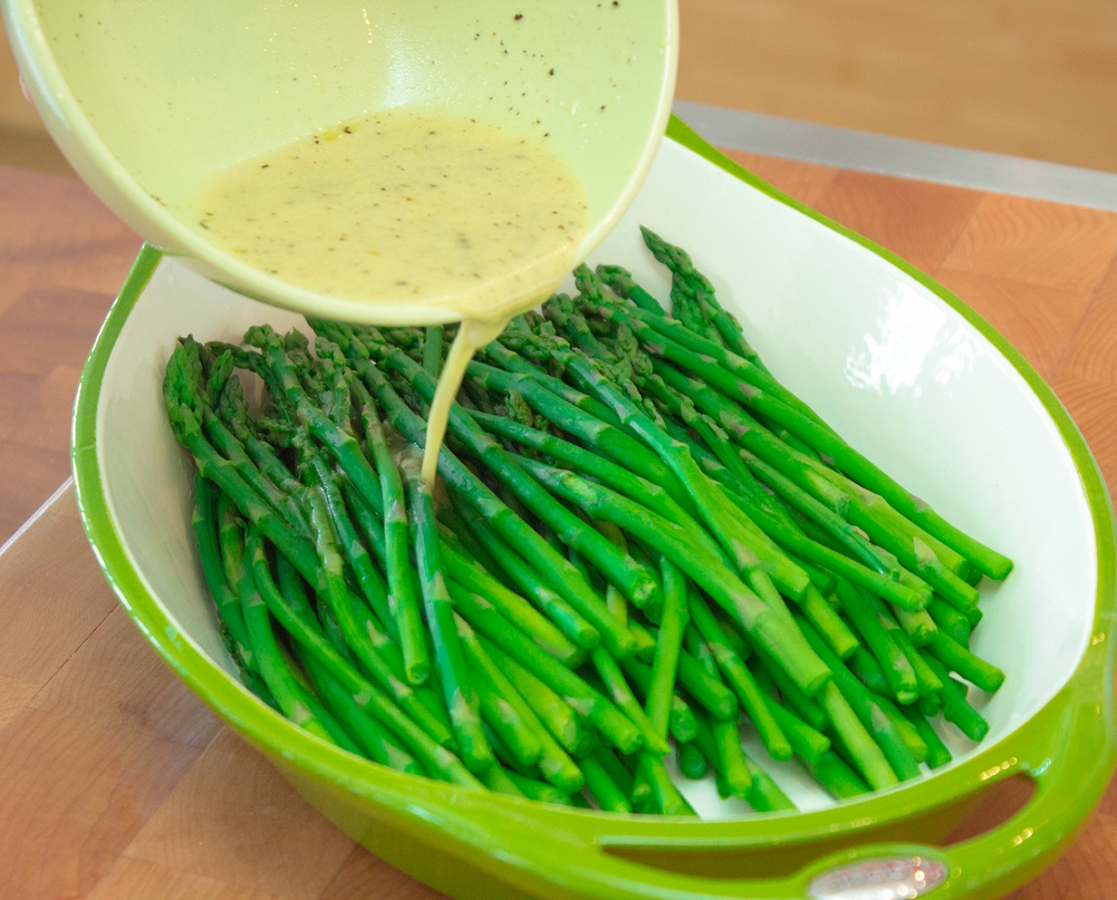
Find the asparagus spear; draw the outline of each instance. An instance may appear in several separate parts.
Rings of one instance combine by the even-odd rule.
[[[902,708],[902,713],[912,723],[921,739],[925,742],[928,749],[926,762],[930,768],[938,768],[952,761],[952,755],[930,723],[919,711],[913,707]]]
[[[739,322],[722,308],[716,297],[716,292],[707,278],[695,268],[689,255],[680,248],[669,244],[649,229],[641,226],[641,232],[648,247],[659,261],[670,268],[673,274],[673,295],[676,290],[685,295],[693,297],[701,304],[703,311],[713,324],[725,346],[759,366],[761,364],[758,356],[745,338]]]
[[[696,406],[717,420],[731,437],[757,458],[777,469],[801,488],[840,510],[849,500],[849,495],[817,470],[815,462],[794,452],[705,382],[686,375],[668,366],[656,365],[656,373],[695,402]],[[757,521],[767,526],[767,532],[777,544],[810,562],[820,564],[872,590],[891,602],[912,609],[922,608],[931,598],[931,589],[917,578],[910,588],[812,541],[807,541],[770,516],[765,516]]]
[[[752,789],[752,775],[745,757],[736,720],[736,718],[723,720],[711,719],[709,723],[717,753],[722,763],[721,776],[733,794],[743,798],[748,796]],[[712,653],[706,653],[699,657],[699,661],[711,676],[717,676],[717,664]]]
[[[412,774],[423,775],[427,774],[413,756],[400,747],[387,729],[380,725],[378,721],[366,713],[346,689],[314,655],[299,644],[295,644],[294,650],[324,703],[345,726],[368,758],[388,767]]]
[[[972,629],[966,616],[936,597],[927,607],[927,611],[940,629],[961,645],[968,647]]]
[[[505,771],[504,775],[519,791],[524,796],[538,802],[557,804],[568,806],[574,805],[570,796],[550,785],[536,779],[524,776],[512,771]]]
[[[658,301],[650,294],[636,283],[628,270],[616,265],[598,265],[595,271],[599,278],[619,296],[630,300],[640,308],[653,315],[664,316],[664,310]]]
[[[670,747],[666,741],[666,728],[661,732],[649,719],[626,681],[617,661],[602,648],[599,647],[590,652],[590,659],[605,689],[606,694],[639,730],[645,747],[661,756],[670,752]]]
[[[251,561],[256,586],[270,612],[299,645],[314,657],[348,693],[361,709],[384,725],[433,777],[467,786],[478,786],[477,781],[454,754],[434,740],[356,669],[343,653],[336,649],[297,602],[289,599],[289,594],[280,591],[271,577],[265,554],[260,546]]]
[[[440,325],[427,326],[423,348],[423,368],[433,377],[438,378],[442,365],[442,354],[444,326]]]
[[[192,519],[203,575],[222,624],[222,633],[231,655],[247,681],[251,672],[258,672],[258,665],[253,658],[239,599],[227,580],[217,539],[217,499],[215,486],[200,475],[195,475],[195,503]]]
[[[999,581],[1006,577],[1012,569],[1012,561],[954,527],[849,445],[828,428],[822,428],[795,410],[767,397],[763,391],[750,385],[741,387],[740,396],[749,404],[763,409],[765,413],[785,426],[817,451],[833,460],[836,468],[867,488],[881,495],[900,513],[961,554],[980,572]]]
[[[956,725],[966,736],[975,741],[981,741],[988,732],[989,726],[985,719],[968,703],[962,684],[950,676],[946,669],[938,659],[930,654],[920,651],[926,663],[939,677],[944,687],[937,694],[941,698],[943,718]]]
[[[452,604],[442,568],[441,553],[430,486],[421,478],[419,458],[408,456],[403,463],[408,482],[408,494],[412,529],[413,547],[418,564],[427,625],[435,650],[435,659],[443,689],[444,697],[464,764],[474,773],[483,773],[496,763],[481,727],[480,700],[473,675],[465,664],[454,619]]]
[[[830,739],[820,731],[806,722],[795,712],[777,700],[779,694],[767,668],[758,661],[753,661],[753,667],[749,670],[754,677],[769,712],[787,738],[794,754],[809,762],[817,760],[831,745]]]
[[[378,630],[370,612],[362,608],[345,585],[341,559],[326,507],[326,501],[321,489],[315,487],[308,490],[308,500],[318,551],[321,557],[325,586],[318,599],[328,604],[343,631],[346,642],[359,658],[362,666],[430,736],[440,743],[449,744],[453,738],[439,720],[433,716],[416,695],[413,689],[394,674],[383,658],[372,635]]]
[[[658,550],[693,579],[747,631],[756,634],[757,640],[767,646],[792,678],[809,692],[816,692],[830,676],[793,628],[784,622],[745,585],[728,566],[690,540],[681,528],[599,485],[594,485],[572,473],[539,465],[531,465],[533,473],[546,480],[548,487],[575,503],[593,517],[613,522]]]
[[[674,816],[695,816],[696,814],[672,782],[661,758],[658,755],[643,749],[638,756],[637,780],[641,780],[651,787],[652,808],[663,815]]]
[[[338,539],[337,543],[349,565],[362,594],[383,625],[394,631],[394,621],[391,616],[388,596],[383,579],[373,563],[369,554],[358,536],[333,473],[318,452],[304,445],[300,453],[305,476],[310,483],[320,489],[331,526]]]
[[[856,769],[873,789],[880,790],[897,784],[899,779],[883,752],[863,725],[834,682],[829,682],[826,690],[819,698],[831,722],[833,731],[847,750]]]
[[[943,632],[936,632],[928,646],[929,651],[942,662],[946,668],[953,671],[982,689],[991,693],[997,691],[1004,682],[1005,676],[1003,671],[972,653],[964,646]]]
[[[567,403],[613,425],[620,425],[607,407],[585,394],[571,387],[561,380],[550,375],[541,368],[525,359],[505,345],[498,339],[480,350],[480,355],[489,360],[492,365],[515,374],[528,376],[531,382],[557,396]]]
[[[261,676],[285,716],[310,733],[330,743],[338,743],[308,705],[299,686],[281,657],[266,605],[256,588],[250,564],[245,564],[243,552],[236,566],[239,570],[237,589],[250,642],[259,665]],[[249,529],[245,550],[250,559],[260,540],[256,529]]]
[[[608,610],[586,580],[570,562],[552,549],[544,540],[505,504],[446,447],[439,454],[439,471],[450,485],[477,510],[486,521],[538,568],[551,586],[558,592],[601,633],[602,639],[613,654],[623,659],[636,651],[636,641]],[[379,398],[386,412],[398,428],[413,442],[422,443],[425,433],[422,420],[410,410],[380,372],[364,360],[357,359],[358,370],[367,385]]]
[[[279,457],[271,444],[257,436],[254,423],[250,420],[248,408],[239,378],[229,377],[217,397],[215,411],[243,444],[249,456],[264,475],[290,497],[301,497],[303,487]],[[309,535],[309,523],[304,512],[300,514]],[[235,359],[234,354],[228,350],[223,350],[231,359]]]
[[[687,583],[684,575],[675,565],[665,558],[661,558],[660,571],[663,583],[664,602],[650,681],[646,690],[645,709],[655,732],[662,742],[667,734],[683,632],[689,618],[687,607]]]
[[[790,759],[793,750],[779,724],[772,714],[757,683],[737,652],[730,644],[726,634],[696,590],[691,590],[688,596],[688,606],[693,620],[711,652],[728,685],[733,689],[771,756],[778,760]]]
[[[710,379],[712,384],[726,385],[731,391],[738,381],[763,387],[809,416],[815,416],[810,408],[786,389],[763,368],[731,351],[719,344],[689,330],[680,322],[663,314],[657,315],[641,309],[616,305],[603,305],[597,310],[602,317],[627,324],[640,339],[647,350]]]
[[[181,382],[182,394],[202,423],[212,443],[234,466],[243,479],[253,488],[261,500],[297,531],[308,537],[308,529],[297,500],[276,486],[248,455],[242,441],[215,412],[216,396],[222,392],[233,370],[233,356],[227,352],[214,359],[208,350],[190,337],[181,340],[182,351],[189,362],[188,367],[194,377]]]
[[[381,490],[377,478],[354,436],[331,419],[312,403],[302,387],[291,361],[288,357],[282,339],[268,325],[250,328],[245,337],[246,343],[259,348],[264,362],[272,375],[273,383],[278,385],[298,420],[307,430],[337,461],[352,480],[355,488],[375,509],[381,500]]]
[[[634,473],[623,466],[601,455],[552,435],[513,421],[505,417],[473,412],[472,417],[488,432],[537,449],[551,458],[565,462],[575,469],[592,476],[618,491],[680,525],[686,525],[694,521],[689,514],[662,486]]]
[[[919,685],[912,664],[896,643],[893,632],[889,632],[881,625],[880,618],[856,588],[840,579],[837,594],[844,611],[871,651],[887,680],[890,692],[903,705],[913,702],[919,694]]]
[[[699,780],[705,777],[709,770],[709,764],[705,756],[692,741],[681,745],[677,749],[677,765],[682,775],[691,780]]]
[[[600,643],[601,633],[545,583],[521,557],[487,526],[483,518],[464,502],[457,503],[463,521],[511,579],[535,604],[569,641],[582,648],[591,649]],[[550,634],[550,629],[516,605],[504,603],[501,608],[528,633],[545,636],[550,646],[562,646],[565,652],[565,644]],[[459,558],[454,560],[450,571],[454,576],[464,564]],[[490,599],[504,597],[501,591],[489,591]],[[561,655],[572,659],[575,653]]]
[[[400,474],[383,433],[373,399],[358,379],[353,378],[351,388],[360,405],[360,415],[365,428],[366,439],[375,461],[382,492],[384,545],[388,591],[387,595],[390,619],[394,623],[404,657],[405,669],[410,682],[415,685],[424,683],[430,667],[409,556],[409,528],[406,499]]]
[[[758,812],[774,812],[797,809],[796,807],[769,774],[763,769],[746,753],[745,759],[752,781],[752,786],[746,798],[747,802]]]
[[[514,584],[502,570],[498,563],[489,553],[473,536],[457,512],[451,505],[442,503],[435,508],[444,542],[456,552],[466,557],[470,557],[493,577],[508,589],[515,590]]]
[[[850,657],[861,644],[849,627],[813,584],[807,590],[799,605],[800,612],[812,625],[834,653],[844,660]]]
[[[547,655],[507,621],[494,607],[481,597],[463,592],[456,592],[451,595],[454,607],[470,625],[559,695],[577,705],[578,711],[593,723],[613,744],[626,753],[634,752],[642,743],[638,728],[603,696],[575,674]]]
[[[677,685],[706,710],[714,719],[723,720],[735,717],[739,708],[735,695],[725,685],[716,669],[708,669],[686,650],[685,646],[678,652],[677,677]],[[657,632],[648,631],[653,640],[657,640]],[[634,622],[632,626],[634,630],[644,628]],[[626,668],[635,668],[626,663]]]
[[[610,812],[629,813],[633,810],[632,804],[607,770],[595,756],[588,756],[581,760],[581,767],[584,774],[587,788],[597,802],[600,809]]]
[[[480,646],[475,634],[466,622],[455,614],[454,620],[463,658],[472,677],[477,695],[479,710],[485,724],[495,732],[512,752],[517,762],[524,766],[536,765],[543,753],[543,746],[538,732],[530,725],[522,714],[522,708],[511,704],[508,697],[513,690],[506,680],[499,685],[496,677],[499,672]]]
[[[648,572],[628,555],[622,553],[593,529],[589,529],[545,491],[507,456],[506,452],[474,422],[465,410],[455,403],[450,412],[450,427],[455,435],[471,448],[474,454],[567,544],[594,561],[595,566],[636,605],[640,607],[658,603],[659,584],[653,573]],[[384,352],[382,363],[390,370],[402,372],[429,403],[432,399],[436,386],[434,380],[403,353],[395,349]]]
[[[856,771],[855,771],[838,755],[830,749],[817,762],[807,766],[815,778],[836,798],[840,800],[852,798],[869,792],[870,788]]]
[[[330,735],[333,743],[357,756],[363,756],[362,749],[339,719],[326,706],[315,692],[315,688],[298,663],[283,644],[277,643],[277,650],[281,659],[292,677],[300,698]]]
[[[530,703],[511,681],[516,677],[511,671],[516,666],[505,659],[500,666],[484,647],[480,639],[459,615],[456,620],[464,654],[470,667],[485,674],[495,692],[511,709],[538,743],[539,751],[537,762],[539,770],[545,779],[567,794],[577,792],[583,786],[583,777],[575,764],[543,723],[536,710],[541,710],[547,703]],[[513,739],[522,742],[523,746],[517,756],[518,763],[531,754],[529,749],[531,738],[524,734]],[[535,681],[532,677],[520,670],[519,679],[521,683]],[[548,690],[536,681],[535,688],[537,693]],[[503,712],[511,727],[517,727],[511,716]]]
[[[180,442],[193,456],[200,475],[216,484],[236,505],[239,512],[258,529],[268,540],[277,545],[311,585],[321,585],[320,565],[314,546],[306,539],[293,532],[281,518],[265,504],[237,472],[233,464],[220,455],[203,434],[198,416],[191,404],[195,374],[185,349],[179,344],[169,358],[163,386],[165,400],[173,431]]]
[[[870,732],[884,753],[894,773],[903,781],[919,776],[918,765],[900,734],[895,724],[871,694],[830,650],[804,619],[801,624],[804,635],[834,673],[834,682],[866,730]]]
[[[676,744],[690,742],[694,737],[695,731],[694,716],[689,704],[676,691],[672,697],[668,720],[668,729]],[[622,662],[623,670],[633,688],[646,699],[652,676],[652,667],[633,658]]]

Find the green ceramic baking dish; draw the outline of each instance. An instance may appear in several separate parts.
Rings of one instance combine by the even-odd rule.
[[[251,323],[290,327],[300,320],[207,282],[158,250],[145,247],[109,316],[83,373],[73,425],[73,469],[84,525],[108,579],[138,628],[191,689],[269,758],[318,809],[373,852],[430,885],[458,898],[907,897],[997,897],[1035,875],[1069,845],[1113,773],[1115,755],[1113,706],[1114,520],[1105,486],[1081,435],[1050,389],[1014,349],[960,300],[883,249],[812,212],[740,169],[673,119],[647,182],[625,218],[590,261],[620,262],[665,297],[667,284],[640,244],[637,222],[688,248],[771,368],[854,444],[959,525],[1018,561],[1010,579],[983,591],[984,622],[974,635],[975,649],[1008,672],[1007,684],[991,698],[972,691],[992,730],[977,748],[946,729],[955,763],[904,786],[835,805],[788,763],[768,767],[801,811],[766,815],[716,802],[710,784],[683,785],[702,821],[605,814],[471,792],[377,767],[312,737],[272,712],[238,683],[207,600],[190,535],[191,464],[176,444],[162,412],[160,386],[164,361],[179,334],[234,340]],[[1016,774],[1034,780],[1035,794],[1013,818],[975,839],[943,847],[944,837],[988,786]]]

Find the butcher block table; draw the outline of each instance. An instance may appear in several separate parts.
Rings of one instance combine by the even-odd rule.
[[[260,755],[227,728],[166,669],[115,602],[83,533],[68,476],[68,421],[81,364],[140,243],[76,181],[0,168],[0,542],[9,537],[48,495],[50,499],[0,551],[0,898],[7,900],[233,900],[348,900],[358,898],[414,899],[441,896],[380,861],[350,840],[301,799]],[[1117,483],[1117,212],[732,152],[738,161],[805,203],[887,247],[946,285],[1005,335],[1051,384],[1082,430],[1111,489]],[[1014,898],[1117,898],[1117,788],[1111,786],[1082,833],[1061,860]],[[990,797],[957,836],[975,833],[1017,810],[1025,796],[1011,786]]]

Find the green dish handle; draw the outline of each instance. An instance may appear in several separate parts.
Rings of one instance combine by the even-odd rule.
[[[919,893],[898,893],[894,896],[932,896],[937,900],[998,897],[1035,876],[1070,844],[1107,785],[1115,763],[1112,714],[1105,689],[1105,673],[1112,670],[1103,646],[1089,647],[1078,669],[1064,689],[1020,729],[972,761],[919,784],[864,801],[868,827],[896,820],[885,812],[906,792],[928,791],[946,803],[1011,776],[1025,774],[1035,782],[1036,790],[1024,808],[998,827],[969,841],[946,847],[879,841],[829,854],[782,878],[725,879],[682,874],[635,862],[607,852],[608,845],[646,849],[667,845],[678,851],[669,834],[642,818],[614,818],[611,825],[582,828],[588,817],[571,817],[568,830],[554,819],[487,817],[469,822],[459,833],[471,832],[500,870],[500,876],[532,896],[601,898],[611,900],[687,900],[722,898],[815,898],[863,900],[883,893],[858,893],[855,888],[909,885]],[[845,823],[853,812],[847,807],[796,818],[814,820],[813,834],[803,833],[800,840],[818,839],[820,815]],[[743,852],[763,852],[763,840],[737,844]],[[690,823],[676,831],[691,831],[687,844],[701,852]],[[730,849],[713,836],[706,849]],[[779,843],[793,843],[796,837],[786,833]]]

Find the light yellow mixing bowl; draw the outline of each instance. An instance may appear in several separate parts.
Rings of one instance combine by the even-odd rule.
[[[408,108],[471,118],[532,140],[545,137],[548,147],[575,170],[587,189],[591,225],[577,253],[580,260],[600,242],[627,208],[646,175],[667,122],[674,85],[677,51],[677,0],[458,0],[263,2],[216,0],[119,0],[0,0],[0,4],[20,69],[48,129],[74,167],[108,205],[149,241],[178,255],[194,270],[242,293],[297,310],[353,319],[374,317],[381,324],[430,324],[459,318],[447,309],[339,300],[292,286],[242,263],[187,225],[192,196],[205,176],[340,122],[385,109]]]

